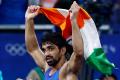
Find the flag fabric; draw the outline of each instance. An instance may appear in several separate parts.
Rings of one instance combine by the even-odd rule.
[[[83,39],[84,45],[84,57],[88,64],[89,64],[94,68],[98,70],[102,73],[108,75],[112,73],[112,69],[115,67],[114,64],[110,63],[107,59],[105,54],[101,46],[100,39],[99,41],[99,36],[94,22],[89,14],[81,7],[80,8],[77,18],[77,22],[79,26],[80,31]],[[66,40],[70,38],[72,34],[72,31],[70,19],[69,11],[64,9],[51,8],[47,9],[49,8],[40,8],[40,13],[44,14],[51,22],[52,23],[55,25],[59,26],[61,28],[63,36]]]
[[[69,19],[70,15],[67,14],[69,14],[68,10],[63,9],[49,8],[40,8],[39,13],[41,13],[45,15],[51,22],[53,24],[61,28],[63,36],[65,39],[69,39],[67,38],[70,37],[72,33],[71,23],[70,22],[70,17]]]

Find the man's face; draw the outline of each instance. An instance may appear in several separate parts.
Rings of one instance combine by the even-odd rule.
[[[60,49],[54,44],[50,43],[46,43],[42,44],[42,49],[45,55],[46,62],[47,62],[49,66],[56,66],[60,60],[62,56],[61,53]]]

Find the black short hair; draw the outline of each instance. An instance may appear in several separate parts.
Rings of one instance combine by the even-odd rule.
[[[42,44],[49,42],[58,46],[59,49],[63,47],[66,47],[66,51],[65,56],[67,60],[69,59],[73,51],[73,50],[72,46],[68,44],[65,38],[63,38],[62,34],[59,32],[60,33],[56,32],[45,32],[44,34],[43,32],[42,41],[41,39]]]
[[[56,45],[60,48],[65,47],[67,43],[66,42],[66,41],[62,36],[60,33],[54,32],[45,32],[43,35],[42,40],[42,44],[48,42],[52,43]]]

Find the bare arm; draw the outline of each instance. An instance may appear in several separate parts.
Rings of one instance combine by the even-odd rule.
[[[70,9],[72,12],[71,13],[71,17],[72,31],[72,39],[73,53],[69,61],[69,66],[70,70],[74,73],[76,73],[81,69],[83,62],[83,45],[84,47],[82,38],[79,28],[79,26],[78,26],[76,18],[78,14],[78,12],[80,8],[76,2],[74,2],[71,7]]]
[[[29,6],[31,7],[27,7],[29,8],[27,9],[25,17],[26,17],[26,21],[25,26],[26,24],[25,33],[25,41],[27,50],[29,53],[33,58],[38,66],[42,68],[44,71],[46,66],[45,63],[45,59],[43,54],[38,44],[38,43],[34,29],[34,23],[33,18],[37,16],[38,14],[37,10],[40,8],[37,6]]]
[[[83,47],[83,42],[81,34],[79,30],[79,25],[78,27],[76,19],[79,9],[81,8],[74,2],[71,7],[70,10],[72,10],[72,13],[70,14],[71,18],[72,30],[72,39],[73,51],[74,51],[72,55],[71,56],[70,60],[64,64],[60,71],[60,75],[59,76],[60,80],[77,80],[77,74],[81,68],[83,64],[83,59],[84,61],[83,56],[83,49],[84,45]]]

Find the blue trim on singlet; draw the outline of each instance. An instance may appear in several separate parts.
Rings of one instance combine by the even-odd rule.
[[[51,70],[51,68],[49,68],[45,73],[45,80],[59,80],[59,73],[60,69],[56,71],[53,75],[49,76],[49,74]]]

